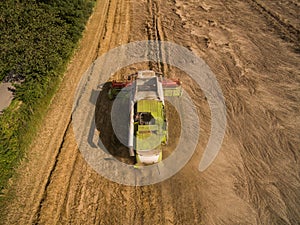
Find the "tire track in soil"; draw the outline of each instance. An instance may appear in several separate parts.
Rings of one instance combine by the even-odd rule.
[[[158,43],[160,40],[161,42],[161,38],[158,27],[158,11],[157,4],[155,1],[151,0],[147,0],[147,4],[149,16],[149,20],[147,23],[147,32],[148,40],[153,40]],[[155,70],[158,72],[162,72],[163,65],[161,63],[149,61],[149,67],[151,70]],[[158,45],[158,49],[152,49],[153,46],[149,46],[149,48],[150,52],[147,54],[152,54],[152,51],[157,53],[156,58],[158,59],[156,60],[161,59],[161,45]]]
[[[297,47],[300,51],[299,40],[300,42],[300,30],[295,27],[291,24],[286,22],[282,19],[280,15],[279,15],[275,12],[271,10],[261,1],[253,0],[247,1],[262,14],[263,14],[266,19],[275,27],[276,32],[279,32],[280,36],[285,40],[293,42]]]
[[[168,74],[170,70],[170,66],[168,63],[168,58],[170,57],[164,46],[163,42],[167,40],[166,32],[165,32],[161,22],[161,18],[163,15],[160,11],[160,7],[161,1],[149,0],[147,0],[147,5],[148,9],[149,17],[147,24],[147,32],[148,40],[153,40],[158,43],[157,48],[155,51],[157,52],[157,59],[161,60],[161,62],[149,62],[149,68],[163,74],[163,76]],[[151,49],[151,46],[149,46],[149,49]]]
[[[64,134],[63,139],[55,157],[55,160],[52,168],[50,171],[45,187],[43,191],[43,195],[39,203],[39,205],[35,216],[33,217],[35,218],[33,222],[31,223],[35,224],[39,224],[40,222],[40,218],[43,204],[46,200],[47,198],[47,194],[50,183],[51,185],[52,176],[54,175],[59,159],[61,156],[62,150],[65,143],[67,132],[70,127],[71,123],[71,119],[70,119],[68,124],[66,132]]]

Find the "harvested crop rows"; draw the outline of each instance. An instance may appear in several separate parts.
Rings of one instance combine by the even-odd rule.
[[[299,129],[300,125],[299,110],[300,95],[299,90],[299,19],[297,15],[298,1],[292,0],[277,5],[269,1],[244,1],[206,0],[201,2],[193,0],[104,0],[98,2],[88,23],[79,48],[68,68],[59,90],[53,100],[43,126],[18,171],[20,175],[11,181],[12,188],[7,193],[15,198],[8,205],[4,218],[4,224],[252,224],[296,224],[300,219],[299,209],[300,203],[298,198],[300,185],[299,170]],[[227,128],[221,151],[212,165],[201,174],[198,170],[199,162],[208,140],[210,131],[210,113],[209,106],[201,89],[191,79],[178,69],[166,64],[152,62],[129,66],[116,73],[113,79],[123,79],[126,75],[141,69],[152,69],[163,73],[167,76],[181,78],[184,87],[196,104],[200,121],[200,138],[195,154],[188,164],[176,175],[162,183],[141,187],[129,187],[114,183],[100,176],[85,161],[78,150],[72,128],[71,117],[73,97],[82,74],[91,66],[96,58],[114,47],[140,40],[171,41],[188,48],[204,60],[215,74],[223,91],[227,108]],[[97,126],[109,148],[120,147],[116,141],[109,121],[100,118]],[[99,96],[96,112],[100,111],[109,114],[111,102]],[[181,130],[174,125],[169,134],[176,140]],[[170,110],[169,115],[169,123],[175,122],[178,115]],[[158,58],[165,57],[167,62],[170,55],[158,54]],[[164,46],[159,45],[160,50],[164,52]]]

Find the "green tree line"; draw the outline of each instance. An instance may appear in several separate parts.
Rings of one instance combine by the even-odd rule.
[[[86,22],[92,11],[95,0],[1,0],[0,6],[0,82],[4,79],[13,79],[19,81],[16,85],[15,98],[9,108],[4,110],[4,114],[0,116],[0,192],[5,188],[10,177],[14,174],[14,170],[20,160],[24,155],[24,151],[28,146],[47,107],[60,81],[67,64],[71,57],[83,32]]]

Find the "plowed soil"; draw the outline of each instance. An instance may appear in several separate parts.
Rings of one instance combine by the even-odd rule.
[[[3,213],[3,224],[216,224],[290,224],[298,224],[300,220],[300,178],[299,174],[300,118],[299,109],[300,95],[299,56],[300,48],[299,43],[300,31],[299,10],[300,2],[296,0],[281,1],[261,0],[232,1],[218,0],[99,0],[89,21],[79,49],[69,66],[58,92],[54,98],[47,114],[44,124],[18,170],[19,175],[12,180],[10,189],[6,195],[14,196]],[[210,111],[205,97],[200,88],[185,76],[181,77],[184,86],[198,107],[201,130],[197,150],[190,162],[175,176],[159,184],[141,187],[128,187],[106,180],[90,168],[78,150],[72,129],[71,116],[75,90],[82,75],[98,56],[112,48],[129,42],[148,39],[174,42],[188,48],[204,60],[215,74],[223,91],[226,103],[228,124],[221,151],[212,165],[202,173],[198,172],[198,165],[210,135]],[[178,76],[179,72],[171,66],[153,63],[129,67],[126,71],[133,72],[139,69],[152,69],[163,72],[168,76]],[[111,131],[107,131],[107,141],[114,138]],[[174,127],[172,135],[176,140],[177,131]],[[109,106],[105,105],[105,109],[109,112]]]

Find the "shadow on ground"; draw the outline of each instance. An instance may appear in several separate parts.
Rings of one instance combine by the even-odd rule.
[[[95,111],[95,121],[97,130],[100,132],[99,137],[106,148],[111,155],[120,161],[129,164],[134,164],[135,162],[134,157],[130,157],[127,146],[123,145],[119,140],[114,132],[111,120],[111,112],[113,104],[113,100],[108,99],[108,92],[112,82],[108,82],[103,85],[101,90],[97,99]]]

